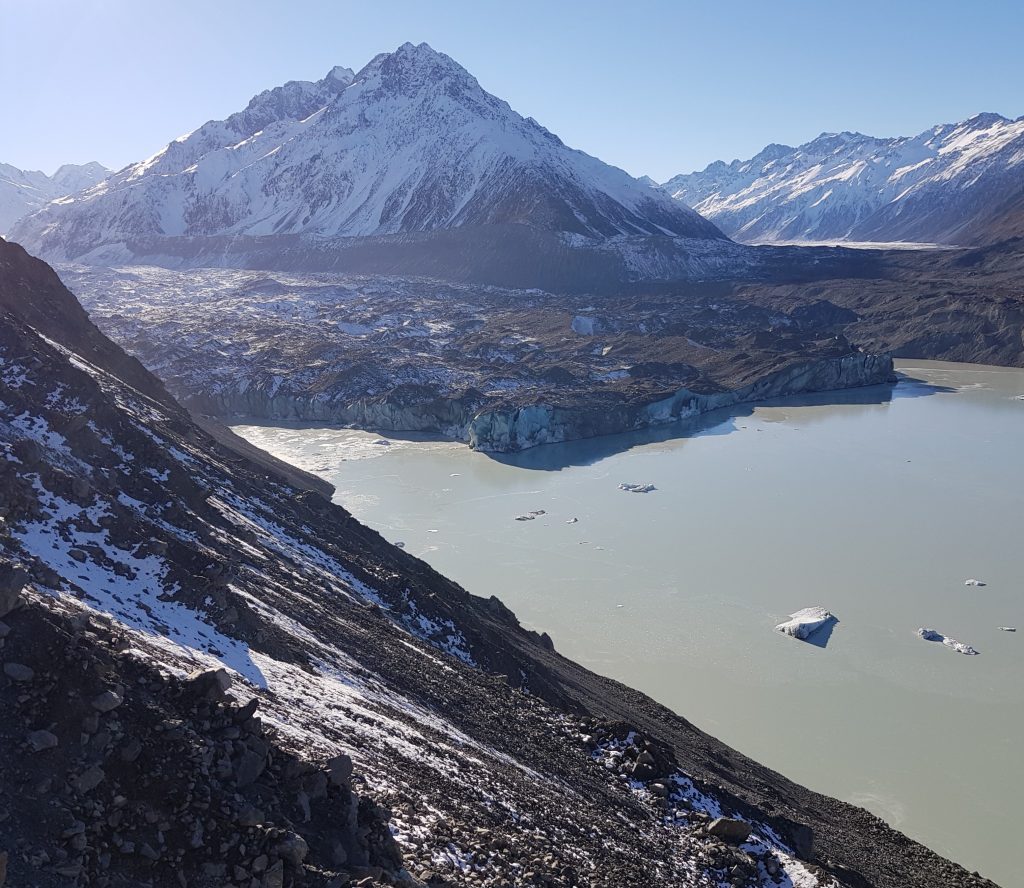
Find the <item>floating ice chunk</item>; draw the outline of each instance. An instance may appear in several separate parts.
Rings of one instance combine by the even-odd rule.
[[[986,583],[973,578],[971,578],[964,581],[964,586],[982,587],[986,585]]]
[[[798,639],[804,639],[822,627],[838,620],[827,610],[819,605],[799,610],[791,614],[789,620],[777,625],[775,629]]]
[[[619,489],[624,491],[636,493],[648,493],[657,489],[653,483],[620,483],[618,486]]]
[[[575,517],[572,517],[565,522],[568,524],[573,524],[578,523],[579,518]]]
[[[529,514],[533,516],[541,516],[546,514],[546,510],[540,509],[538,510],[532,510]]]
[[[516,516],[515,519],[517,521],[531,521],[536,519],[536,515],[530,513]]]
[[[1016,627],[1001,626],[997,628],[1001,631],[1008,632],[1017,632]]]
[[[940,642],[945,645],[960,653],[968,655],[977,655],[979,652],[968,644],[960,642],[950,637],[945,636],[934,629],[920,628],[917,631],[918,636],[924,640],[931,641]]]

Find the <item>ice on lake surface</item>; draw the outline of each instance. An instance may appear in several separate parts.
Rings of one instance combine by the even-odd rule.
[[[386,435],[392,446],[373,446],[381,434],[292,426],[243,427],[235,430],[286,460],[317,471],[337,486],[337,499],[362,520],[479,595],[501,597],[528,627],[549,631],[559,652],[643,690],[717,737],[807,786],[863,805],[933,848],[1005,885],[1018,880],[1016,813],[1024,788],[1018,750],[1024,730],[1024,646],[1016,634],[998,630],[1024,623],[1018,518],[1024,505],[1024,401],[1024,370],[904,361],[900,385],[801,398],[704,418],[693,426],[551,446],[497,459],[458,444]],[[799,607],[819,601],[840,618],[826,646],[795,642],[772,629]],[[915,637],[922,625],[969,639],[984,656],[955,656]],[[659,487],[658,496],[623,496],[617,485],[624,479],[642,479]],[[963,579],[980,575],[986,587],[966,590]],[[547,513],[522,523],[510,519],[542,508]]]

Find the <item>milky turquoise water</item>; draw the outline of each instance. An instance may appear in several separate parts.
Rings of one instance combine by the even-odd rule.
[[[642,434],[539,448],[510,460],[498,460],[458,444],[292,425],[235,427],[249,440],[337,485],[336,499],[367,523],[479,595],[497,594],[528,626],[548,631],[560,652],[650,694],[715,736],[813,789],[862,805],[932,848],[1008,886],[1019,885],[1017,809],[1024,794],[1024,389],[1024,371],[918,361],[902,364],[900,385],[797,399],[706,418],[683,437]],[[795,641],[772,630],[793,610],[820,603],[840,619],[825,647]],[[974,646],[981,656],[969,657],[915,637],[918,627],[930,627]],[[621,492],[619,482],[652,482],[659,489],[646,495]],[[513,519],[536,509],[547,513],[529,522]],[[966,578],[983,580],[985,587],[964,587]]]

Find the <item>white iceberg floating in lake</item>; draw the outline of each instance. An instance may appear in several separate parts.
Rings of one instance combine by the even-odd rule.
[[[515,519],[517,521],[531,521],[536,519],[536,515],[530,513],[516,516]]]
[[[928,641],[940,642],[958,652],[967,655],[977,655],[979,652],[969,645],[946,636],[933,629],[923,628],[917,630],[918,637]]]
[[[981,587],[987,584],[974,578],[971,578],[964,581],[964,585],[967,586]]]
[[[618,489],[629,492],[638,493],[646,493],[654,491],[657,489],[653,483],[619,483]]]
[[[1009,632],[1017,632],[1016,627],[1003,626],[998,627],[1000,631]]]
[[[578,523],[578,518],[576,517],[572,517],[566,521],[567,524],[571,524]]]
[[[789,620],[777,625],[775,629],[798,639],[805,639],[819,629],[837,620],[832,613],[820,606],[815,606],[799,610],[791,614]]]

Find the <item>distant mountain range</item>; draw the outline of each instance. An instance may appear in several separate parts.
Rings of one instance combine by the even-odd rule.
[[[376,261],[378,268],[410,248],[410,234],[422,248],[436,249],[437,232],[474,232],[458,239],[453,265],[465,260],[465,253],[510,249],[509,228],[543,235],[529,246],[534,252],[600,244],[619,238],[677,238],[724,242],[722,232],[686,205],[587,154],[567,147],[557,136],[482,89],[466,69],[425,44],[405,44],[393,53],[378,55],[356,74],[339,66],[318,82],[293,82],[257,95],[243,112],[204,125],[143,162],[121,170],[92,192],[44,209],[19,224],[11,235],[31,250],[54,259],[104,262],[175,256],[184,263],[212,253],[243,264],[276,261],[301,251],[307,264],[326,241],[332,242],[330,262],[339,263],[338,240],[385,239],[391,254]],[[428,270],[425,261],[410,270]]]
[[[661,186],[669,194],[709,218],[734,239],[746,242],[835,241],[905,242],[974,245],[1024,233],[1024,116],[1013,121],[996,114],[980,114],[960,123],[938,125],[914,137],[876,138],[856,133],[826,133],[797,148],[772,143],[750,160],[718,161],[699,172],[676,176]]]
[[[70,164],[62,165],[51,177],[39,171],[26,171],[5,163],[0,163],[0,235],[4,235],[20,218],[36,211],[49,202],[90,187],[108,176],[111,172],[99,163],[91,162],[83,165]]]

